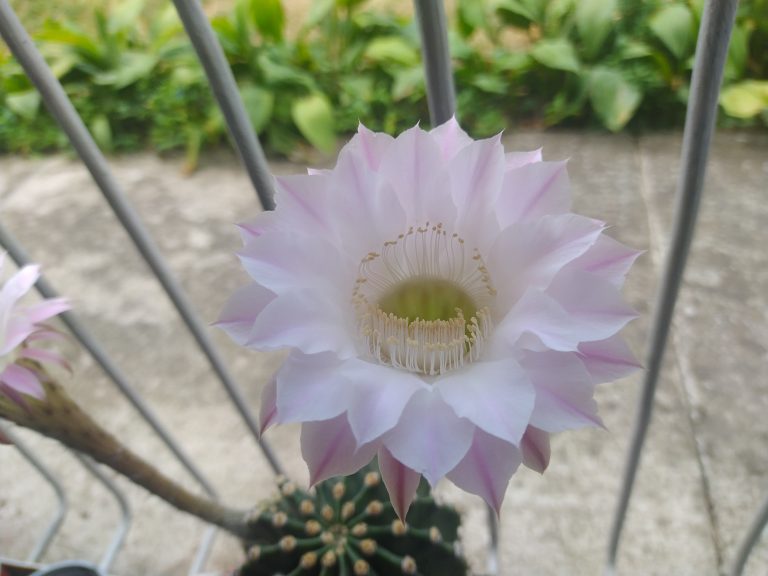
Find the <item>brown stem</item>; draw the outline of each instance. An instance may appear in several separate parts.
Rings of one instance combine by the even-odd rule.
[[[83,453],[108,466],[164,500],[178,509],[216,525],[244,539],[254,539],[253,528],[248,525],[249,512],[230,508],[210,499],[190,492],[160,472],[150,464],[124,446],[113,436],[99,425],[74,402],[65,391],[34,363],[25,365],[39,375],[46,392],[44,401],[23,395],[23,406],[0,394],[0,416],[24,427],[29,428],[59,441],[70,448]]]

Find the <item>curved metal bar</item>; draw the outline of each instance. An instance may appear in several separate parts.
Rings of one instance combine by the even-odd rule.
[[[188,572],[188,576],[196,576],[200,574],[206,562],[217,534],[217,528],[213,526],[207,529],[197,550],[193,561]]]
[[[58,81],[35,46],[6,0],[0,0],[0,33],[32,82],[36,86],[49,110],[65,133],[87,167],[108,203],[145,261],[157,278],[212,367],[275,473],[280,474],[282,469],[270,447],[259,439],[258,425],[255,418],[249,409],[242,393],[213,344],[206,328],[197,316],[156,246],[110,171],[106,160],[93,139]]]
[[[218,494],[214,488],[166,429],[130,383],[125,375],[112,360],[96,339],[85,327],[73,312],[69,311],[60,314],[61,320],[74,336],[90,354],[117,388],[148,424],[179,462],[208,495],[217,500]],[[8,253],[17,266],[21,267],[32,262],[15,239],[0,222],[0,244]],[[40,277],[35,287],[44,298],[56,298],[60,296],[44,277]],[[203,540],[197,552],[197,557],[202,559],[201,564],[195,567],[200,568],[209,554],[214,538],[210,536]]]
[[[682,167],[677,190],[677,203],[672,241],[665,264],[661,287],[658,293],[647,353],[647,368],[642,388],[639,408],[609,543],[605,574],[615,574],[619,543],[653,407],[654,397],[669,333],[675,305],[694,231],[702,192],[710,144],[716,118],[719,92],[738,0],[706,0],[698,40],[682,149]]]
[[[274,209],[272,176],[258,138],[254,132],[249,118],[239,92],[234,76],[213,30],[198,0],[174,0],[174,4],[209,80],[212,90],[226,121],[229,131],[262,205],[265,210]]]
[[[442,124],[448,120],[455,114],[456,102],[445,12],[443,0],[414,0],[422,42],[422,51],[431,123],[433,127]]]
[[[75,457],[88,471],[92,475],[112,494],[117,502],[121,512],[121,521],[107,549],[103,555],[99,563],[99,569],[107,574],[113,563],[116,556],[123,544],[126,537],[132,521],[132,513],[127,500],[123,494],[117,487],[115,483],[110,479],[88,458],[76,452],[71,452]]]
[[[745,568],[750,555],[768,525],[768,497],[766,497],[760,509],[756,515],[751,525],[739,547],[733,565],[731,572],[731,576],[741,576]]]
[[[20,439],[16,434],[11,431],[9,426],[4,425],[0,420],[0,432],[12,442],[19,452],[38,472],[52,487],[58,502],[58,508],[52,520],[36,543],[32,551],[26,559],[30,562],[37,562],[45,553],[55,535],[59,530],[68,510],[68,502],[63,487],[48,469]]]

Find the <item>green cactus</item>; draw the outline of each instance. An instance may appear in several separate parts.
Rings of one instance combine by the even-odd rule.
[[[253,513],[249,523],[260,534],[269,533],[270,538],[249,543],[246,548],[248,560],[234,576],[330,576],[419,575],[462,576],[467,574],[467,565],[458,550],[457,534],[460,518],[455,509],[437,503],[429,494],[429,487],[423,482],[403,524],[396,516],[375,464],[351,476],[330,479],[318,485],[313,492],[305,492],[285,478],[278,478],[278,493],[275,498]]]

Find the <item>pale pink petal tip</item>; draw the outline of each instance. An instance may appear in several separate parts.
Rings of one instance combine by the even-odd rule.
[[[388,449],[383,447],[379,450],[378,457],[379,466],[382,478],[390,496],[390,500],[400,520],[404,522],[409,508],[415,498],[421,478],[421,474],[407,467],[394,458]]]
[[[9,364],[0,375],[0,385],[3,385],[15,392],[36,398],[36,399],[41,400],[45,398],[45,391],[36,374],[32,371],[16,364]]]
[[[12,442],[8,437],[3,434],[2,430],[0,430],[0,445],[10,445],[13,443]]]
[[[276,378],[272,376],[262,391],[259,419],[259,435],[263,435],[277,420],[277,401]]]
[[[301,449],[302,455],[309,468],[311,486],[335,476],[340,476],[353,474],[372,460],[378,449],[378,445],[374,442],[358,447],[357,442],[351,430],[345,414],[341,414],[333,419],[314,422],[307,422],[303,424],[301,434]]]
[[[550,440],[548,433],[531,426],[529,426],[524,435],[520,446],[522,454],[522,463],[529,468],[541,474],[545,471],[549,464],[551,455]]]

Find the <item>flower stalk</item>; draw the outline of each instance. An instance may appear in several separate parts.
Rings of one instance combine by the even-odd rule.
[[[257,528],[247,522],[251,511],[231,508],[204,496],[192,493],[160,472],[153,466],[125,446],[96,422],[35,362],[24,361],[25,367],[36,373],[45,391],[45,396],[41,399],[25,395],[20,403],[0,394],[0,417],[59,441],[68,447],[82,453],[111,468],[183,512],[191,514],[246,540],[258,538]]]

